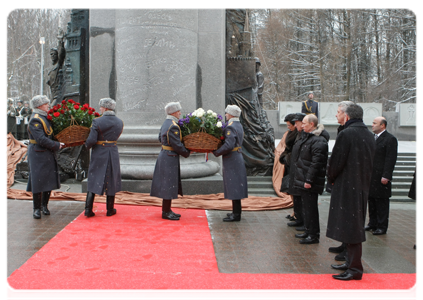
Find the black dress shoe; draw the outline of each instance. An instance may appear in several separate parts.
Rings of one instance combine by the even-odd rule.
[[[373,231],[373,235],[382,235],[386,234],[386,231],[381,229],[375,229],[377,230]]]
[[[286,217],[288,219],[290,219],[292,217],[289,213]]]
[[[173,220],[179,220],[179,217],[178,217],[171,211],[167,212],[162,212],[162,219]]]
[[[116,209],[112,209],[114,210],[108,210],[106,214],[106,216],[112,216],[116,214]]]
[[[41,218],[41,214],[40,209],[34,209],[33,212],[33,218],[35,219],[39,219]]]
[[[331,266],[332,268],[338,270],[346,270],[348,269],[348,265],[345,263],[343,264],[337,264],[339,265],[333,264]]]
[[[295,228],[297,231],[304,231],[307,229],[303,226]]]
[[[241,219],[241,214],[231,214],[231,215],[223,219],[224,222],[229,222],[240,221]]]
[[[287,224],[288,226],[293,227],[303,226],[304,223],[302,222],[300,222],[296,220],[288,223]]]
[[[95,216],[95,213],[90,209],[85,209],[85,211],[84,215],[87,217],[91,217]]]
[[[307,238],[300,240],[300,244],[314,244],[319,243],[319,239],[317,237],[313,237],[309,235],[308,237],[307,235]]]
[[[297,238],[303,238],[301,239],[306,238],[308,237],[308,233],[304,232],[305,233],[301,233],[295,234],[296,239]]]
[[[341,246],[335,247],[329,247],[328,251],[332,253],[340,253],[344,251],[345,249],[345,248],[342,244]]]
[[[334,259],[337,261],[346,261],[346,257],[347,253],[346,249],[340,253],[337,255],[336,255]]]
[[[353,275],[347,271],[337,275],[332,275],[334,279],[343,280],[361,280],[362,278],[362,276],[360,275]]]
[[[171,210],[172,213],[176,216],[180,218],[182,216],[179,214],[175,213]]]
[[[365,231],[376,230],[376,227],[367,225],[366,227],[365,225],[365,229],[364,227]]]

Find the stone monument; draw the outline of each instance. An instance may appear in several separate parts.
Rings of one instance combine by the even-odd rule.
[[[191,112],[200,107],[223,114],[225,101],[224,79],[225,69],[225,45],[223,37],[225,33],[225,12],[221,10],[149,10],[133,9],[129,10],[90,10],[90,105],[97,109],[99,98],[110,97],[117,100],[117,114],[124,122],[124,130],[118,142],[123,183],[123,189],[148,193],[150,186],[156,160],[161,147],[158,138],[159,129],[165,117],[164,107],[167,102],[179,101],[183,108],[182,114]],[[204,154],[193,154],[187,159],[181,159],[181,178],[200,178],[216,174],[220,169],[219,162],[210,160],[206,162]],[[125,184],[131,185],[130,190]]]

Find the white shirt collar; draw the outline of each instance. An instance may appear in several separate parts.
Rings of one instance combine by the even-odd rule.
[[[386,129],[384,130],[378,134],[374,134],[377,135],[379,138],[381,134],[386,131]]]

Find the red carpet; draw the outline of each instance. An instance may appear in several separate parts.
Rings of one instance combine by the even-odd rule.
[[[416,274],[365,274],[362,281],[343,282],[332,279],[331,274],[312,275],[304,274],[227,274],[219,273],[206,216],[204,210],[184,209],[172,209],[178,213],[182,213],[181,221],[169,221],[161,219],[161,207],[155,207],[120,205],[116,206],[118,213],[111,217],[105,217],[105,205],[96,203],[96,217],[88,218],[81,215],[51,240],[22,266],[8,278],[9,285],[16,289],[303,289],[407,289],[413,287],[416,281]]]

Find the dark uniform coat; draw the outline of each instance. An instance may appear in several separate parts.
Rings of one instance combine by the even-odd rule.
[[[398,141],[394,136],[386,131],[385,131],[376,139],[376,150],[373,162],[373,170],[369,194],[369,197],[376,198],[387,198],[391,197],[391,181],[397,158]],[[382,176],[390,181],[385,185],[381,183]]]
[[[315,114],[317,118],[318,116],[318,102],[308,99],[310,100],[303,101],[302,104],[302,108],[301,112],[308,115],[309,114]]]
[[[87,191],[100,195],[104,193],[109,196],[112,196],[121,190],[121,174],[118,148],[115,142],[118,140],[122,132],[124,124],[122,120],[115,116],[114,112],[110,111],[106,111],[102,116],[94,119],[92,125],[88,139],[86,140],[85,145],[88,149],[92,148],[91,157],[88,173],[88,180]]]
[[[364,231],[367,203],[370,185],[374,155],[376,146],[373,134],[367,128],[364,122],[360,121],[351,124],[339,133],[336,139],[329,162],[327,172],[328,185],[334,183],[332,189],[328,221],[326,236],[341,242],[353,244],[360,243],[366,240]]]
[[[57,163],[56,154],[55,152],[60,149],[60,143],[52,140],[53,134],[53,130],[49,121],[46,116],[41,115],[37,113],[33,113],[29,122],[28,132],[29,134],[30,143],[28,147],[28,159],[30,171],[27,187],[27,191],[34,193],[49,191],[60,188],[60,181]]]
[[[228,125],[224,130],[223,134],[224,136],[224,144],[217,150],[213,152],[216,157],[222,155],[222,166],[224,189],[224,198],[232,200],[238,200],[248,198],[248,190],[246,170],[241,148],[243,141],[244,132],[241,123],[238,121],[232,121],[230,120]]]
[[[150,195],[156,197],[169,200],[178,198],[178,194],[183,195],[182,190],[180,170],[180,160],[179,156],[181,155],[186,158],[190,156],[190,151],[186,149],[182,142],[182,134],[179,125],[173,119],[166,119],[160,130],[159,139],[162,145],[162,149],[159,154],[155,167],[152,183]]]
[[[301,194],[301,190],[294,186],[294,176],[292,175],[291,177],[291,174],[296,174],[296,163],[295,158],[298,157],[298,153],[300,149],[299,144],[301,140],[303,137],[303,131],[299,132],[298,132],[293,146],[290,158],[290,166],[289,175],[290,173],[289,180],[289,185],[288,194],[291,195],[296,196],[300,196]]]

